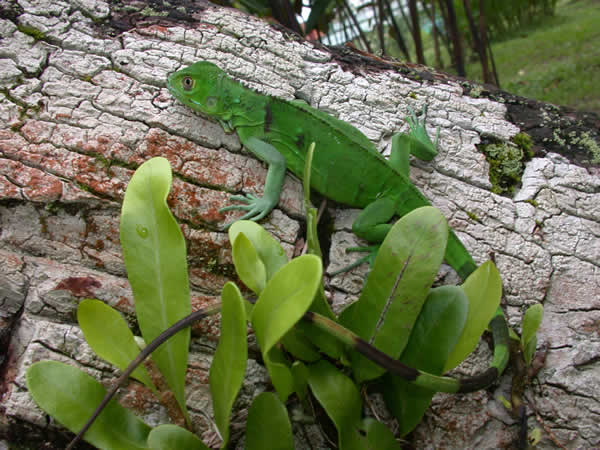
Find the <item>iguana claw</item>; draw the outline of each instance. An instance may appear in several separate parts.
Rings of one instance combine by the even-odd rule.
[[[336,271],[331,273],[331,276],[335,276],[339,274],[350,270],[364,263],[368,263],[370,268],[372,267],[378,252],[380,245],[352,247],[346,249],[346,253],[357,252],[365,252],[369,254],[340,269]]]
[[[228,211],[237,210],[248,211],[248,212],[235,220],[246,220],[259,221],[270,213],[274,206],[273,202],[263,197],[258,197],[251,194],[247,194],[245,195],[237,195],[230,197],[230,200],[244,202],[247,204],[237,205],[230,205],[219,209],[219,213],[223,213]],[[222,228],[226,229],[234,222],[230,222]]]

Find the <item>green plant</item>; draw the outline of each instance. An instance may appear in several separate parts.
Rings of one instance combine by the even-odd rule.
[[[524,360],[528,366],[531,365],[537,346],[537,331],[541,323],[543,316],[543,306],[540,304],[536,304],[527,309],[522,322],[522,332],[520,340],[520,345]]]
[[[546,353],[545,347],[536,356],[537,340],[537,332],[543,317],[543,306],[538,303],[528,308],[523,317],[520,337],[510,328],[511,359],[513,366],[513,376],[510,402],[502,396],[499,399],[505,407],[521,424],[520,443],[520,448],[526,448],[527,442],[531,446],[535,446],[541,438],[541,430],[536,427],[528,430],[527,423],[526,407],[523,399],[525,390],[537,373],[544,365]]]
[[[171,170],[165,158],[155,158],[141,165],[129,184],[123,204],[121,234],[124,258],[136,303],[136,315],[147,346],[138,354],[138,347],[122,316],[98,300],[85,300],[78,307],[78,320],[91,347],[102,357],[122,369],[131,361],[118,383],[107,393],[99,383],[78,369],[51,360],[34,363],[27,372],[27,386],[38,405],[73,432],[84,431],[86,440],[99,448],[203,449],[207,447],[189,431],[171,424],[150,428],[111,398],[121,381],[130,375],[156,391],[145,370],[137,366],[149,353],[172,390],[189,425],[183,391],[191,322],[221,309],[221,335],[209,374],[215,422],[226,447],[229,437],[229,418],[245,372],[247,356],[246,329],[250,322],[277,395],[265,392],[255,399],[249,411],[246,435],[246,449],[293,448],[290,420],[284,403],[295,393],[303,406],[318,400],[336,428],[341,449],[400,448],[393,435],[382,423],[363,417],[361,387],[367,382],[382,392],[386,402],[400,422],[402,435],[415,428],[436,391],[465,392],[483,388],[493,382],[506,366],[506,325],[496,311],[501,295],[500,277],[492,261],[482,265],[460,286],[431,287],[443,258],[449,229],[442,214],[433,207],[419,208],[396,222],[383,243],[359,300],[336,317],[330,309],[323,290],[320,251],[316,233],[316,210],[308,208],[308,254],[289,261],[281,245],[256,222],[238,221],[229,228],[234,263],[240,279],[257,295],[256,301],[246,301],[233,282],[223,286],[221,307],[190,313],[184,238],[165,202],[171,182]],[[468,356],[491,320],[495,343],[494,360],[485,375],[462,381],[440,376]],[[83,425],[86,417],[97,415],[97,420]],[[277,436],[260,430],[278,430]]]

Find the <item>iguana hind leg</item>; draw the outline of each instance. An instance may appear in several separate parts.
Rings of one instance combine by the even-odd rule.
[[[391,224],[387,223],[394,215],[396,211],[395,201],[389,197],[383,197],[376,200],[363,209],[352,225],[352,231],[359,237],[371,242],[377,243],[382,242],[391,228]]]
[[[361,212],[352,225],[352,231],[359,237],[377,244],[372,246],[347,248],[345,252],[365,252],[367,255],[333,273],[332,276],[345,272],[364,263],[369,263],[370,267],[375,259],[381,243],[391,228],[391,224],[387,223],[395,214],[395,202],[393,198],[383,197],[371,203]]]
[[[422,118],[418,118],[414,111],[410,108],[410,114],[406,118],[410,128],[410,133],[399,133],[393,136],[391,154],[387,163],[401,174],[408,178],[410,167],[409,163],[411,154],[423,160],[432,160],[437,154],[437,146],[439,131],[438,127],[436,139],[432,142],[427,133],[425,126],[427,111],[427,105],[425,105],[421,114]],[[377,199],[366,207],[360,214],[353,224],[352,229],[356,235],[370,242],[380,243],[384,240],[392,225],[388,223],[397,212],[396,201],[392,196]],[[349,248],[345,251],[365,252],[369,254],[335,273],[337,274],[349,270],[365,262],[373,263],[379,248],[379,244],[374,246]]]

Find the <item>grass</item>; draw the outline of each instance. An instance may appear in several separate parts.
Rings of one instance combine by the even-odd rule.
[[[512,32],[501,39],[492,42],[492,49],[502,89],[521,96],[585,111],[592,111],[600,113],[600,0],[558,0],[555,15],[540,18],[536,22]],[[478,59],[472,55],[466,66],[466,78],[475,81],[482,81],[481,66]],[[433,65],[435,61],[432,36],[424,31],[422,35],[426,65]],[[387,54],[401,60],[405,59],[393,39],[388,38],[386,48]],[[442,71],[453,72],[446,49],[441,46]],[[415,51],[409,32],[404,28],[404,36],[410,48],[411,57],[415,57]],[[377,48],[377,39],[374,31],[368,33],[372,44]]]
[[[579,110],[600,112],[600,0],[563,0],[558,3],[555,16],[546,18],[541,22],[520,30],[511,37],[492,44],[492,49],[500,79],[501,89],[523,96],[555,104],[569,106]],[[472,62],[466,66],[467,78],[474,80],[481,80],[481,68],[479,62]]]

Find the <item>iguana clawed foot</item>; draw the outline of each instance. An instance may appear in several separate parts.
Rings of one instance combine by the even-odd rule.
[[[409,114],[406,119],[410,129],[408,135],[416,144],[410,150],[411,154],[423,160],[430,160],[436,156],[440,130],[438,125],[436,133],[433,143],[426,130],[425,125],[428,105],[424,104],[421,115],[421,120],[417,116],[414,110],[410,107]]]
[[[219,209],[219,213],[223,213],[228,211],[237,210],[248,211],[248,212],[235,220],[247,220],[258,221],[268,215],[277,203],[277,201],[273,202],[271,199],[264,197],[258,197],[251,194],[247,194],[245,195],[235,195],[230,197],[230,200],[243,202],[246,204],[234,205],[230,205]],[[234,222],[226,223],[223,228],[226,229]]]
[[[367,255],[340,269],[336,271],[331,273],[331,276],[335,276],[341,273],[346,272],[356,267],[365,263],[369,263],[369,267],[372,267],[378,252],[380,245],[374,245],[372,246],[350,247],[346,249],[346,253],[359,252],[368,253]]]

